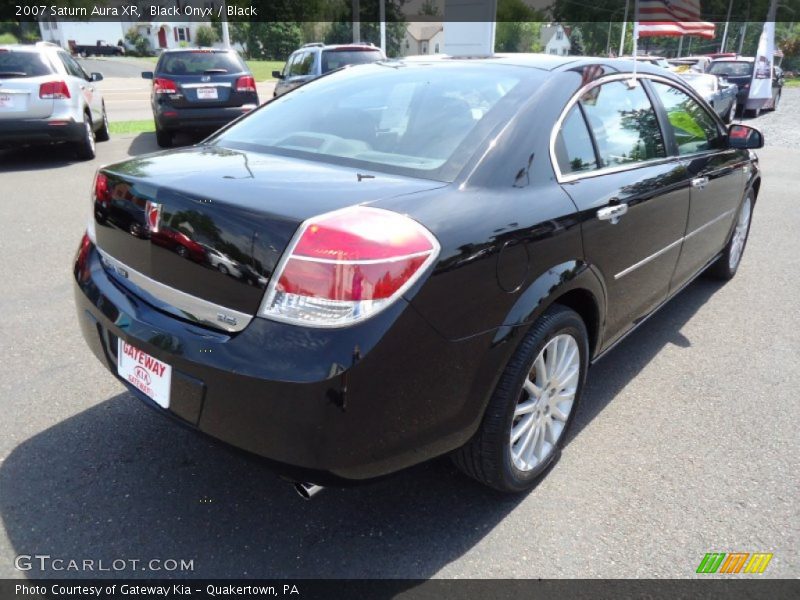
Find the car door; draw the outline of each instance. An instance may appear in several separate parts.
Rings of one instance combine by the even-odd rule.
[[[606,287],[607,301],[604,347],[616,340],[667,297],[671,277],[679,256],[682,237],[686,226],[690,196],[683,165],[669,156],[656,112],[643,86],[639,83],[632,87],[619,76],[587,90],[563,119],[554,145],[562,187],[572,198],[580,212],[585,260],[599,271]]]
[[[668,129],[666,137],[673,138],[677,152],[686,169],[686,175],[691,184],[689,216],[683,245],[673,278],[672,287],[677,288],[690,278],[723,248],[731,231],[738,207],[742,199],[746,180],[744,170],[749,167],[747,151],[728,148],[726,132],[717,119],[685,90],[679,89],[676,85],[654,80],[651,84],[658,102],[663,106]]]
[[[91,81],[91,77],[86,73],[76,60],[64,52],[59,52],[58,54],[68,74],[78,86],[87,106],[89,107],[93,123],[98,124],[102,118],[102,105],[101,94],[95,89],[95,83]]]

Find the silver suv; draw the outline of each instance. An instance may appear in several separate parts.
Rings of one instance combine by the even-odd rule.
[[[41,41],[35,45],[0,45],[0,147],[59,142],[67,142],[71,144],[79,158],[88,160],[95,157],[95,140],[104,141],[109,139],[108,124],[103,98],[95,84],[103,78],[100,73],[87,74],[76,60],[57,45]]]
[[[272,75],[277,81],[274,92],[275,98],[299,86],[334,70],[348,66],[375,62],[387,59],[382,50],[372,44],[360,43],[336,45],[327,45],[320,43],[307,43],[289,56],[283,71],[273,71]]]

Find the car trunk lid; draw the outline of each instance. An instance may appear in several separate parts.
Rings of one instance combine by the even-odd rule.
[[[140,157],[102,169],[108,180],[108,193],[95,201],[95,227],[97,244],[101,252],[121,268],[113,269],[125,285],[126,268],[160,285],[166,293],[152,292],[156,299],[169,303],[172,291],[247,315],[256,314],[270,277],[299,224],[311,216],[350,206],[442,186],[441,182],[368,172],[375,178],[365,178],[363,170],[267,154],[246,152],[219,147],[201,146],[159,155]]]

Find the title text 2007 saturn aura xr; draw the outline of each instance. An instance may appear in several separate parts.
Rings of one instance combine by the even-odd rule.
[[[760,132],[742,125],[727,127],[692,89],[662,69],[641,65],[634,80],[628,61],[519,55],[470,60],[388,61],[335,72],[266,104],[197,146],[135,158],[100,169],[95,179],[92,216],[74,266],[78,316],[86,341],[99,359],[144,401],[210,435],[267,458],[294,481],[326,485],[371,479],[449,452],[466,474],[505,492],[527,490],[557,456],[579,401],[588,366],[703,270],[728,280],[739,267],[761,181],[754,149],[764,144]]]

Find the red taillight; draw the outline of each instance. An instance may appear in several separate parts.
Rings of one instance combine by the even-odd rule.
[[[95,179],[94,192],[95,200],[102,203],[107,203],[111,198],[111,193],[107,176],[102,173],[98,172]]]
[[[159,94],[177,94],[177,88],[176,84],[173,80],[162,78],[155,78],[153,81],[153,87],[154,93]]]
[[[412,285],[438,255],[439,246],[433,235],[413,219],[389,211],[365,207],[357,207],[323,215],[306,221],[295,236],[288,253],[274,273],[261,310],[262,315],[277,320],[317,327],[334,327],[348,325],[372,316],[390,305]]]
[[[39,97],[42,99],[67,99],[71,98],[69,89],[65,81],[53,81],[40,84]]]
[[[236,82],[235,89],[238,92],[256,92],[256,84],[253,76],[243,76],[238,78]]]

